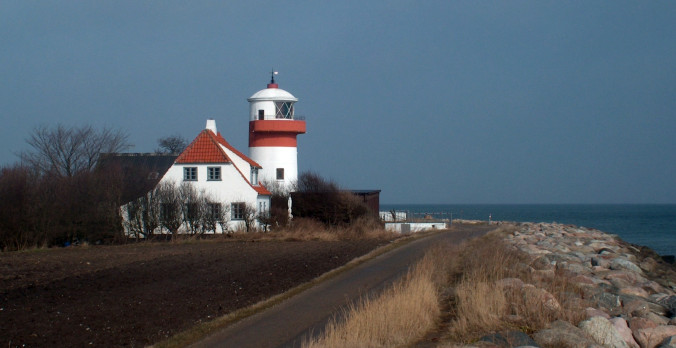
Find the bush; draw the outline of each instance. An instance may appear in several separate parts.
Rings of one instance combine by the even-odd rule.
[[[367,215],[368,209],[359,198],[350,192],[340,190],[334,182],[326,180],[314,173],[307,172],[301,174],[296,185],[296,192],[291,193],[292,199],[292,213],[294,217],[313,218],[329,226],[333,226],[348,225]]]

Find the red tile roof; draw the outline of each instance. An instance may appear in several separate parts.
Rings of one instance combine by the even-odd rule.
[[[211,130],[204,129],[178,157],[175,162],[181,164],[218,163],[232,163],[232,161],[225,152],[218,144],[222,145],[250,164],[252,166],[258,168],[262,168],[260,165],[243,154],[230,145],[220,134],[214,134]],[[271,195],[270,191],[262,185],[251,185],[245,175],[235,165],[235,168],[249,185],[258,193],[262,195]]]
[[[223,149],[218,144],[219,142],[213,132],[204,129],[178,157],[175,163],[230,163],[232,162]]]
[[[258,194],[265,195],[271,195],[271,192],[261,184],[259,182],[259,186],[252,186],[256,191]]]

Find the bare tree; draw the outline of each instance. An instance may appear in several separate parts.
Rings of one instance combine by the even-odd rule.
[[[245,225],[246,232],[252,232],[255,227],[255,223],[257,220],[257,214],[255,206],[251,204],[244,204],[243,207],[242,211],[242,215],[243,221]]]
[[[125,207],[126,218],[124,222],[126,228],[130,232],[138,239],[142,237],[147,238],[155,233],[154,232],[160,225],[160,211],[161,207],[160,200],[160,185],[146,194],[128,203]]]
[[[189,183],[182,183],[178,189],[181,205],[183,220],[188,231],[192,234],[200,234],[204,232],[204,227],[203,223],[207,208],[205,198],[204,200],[205,192],[199,192]]]
[[[176,235],[183,222],[183,219],[181,211],[181,203],[178,191],[176,187],[173,183],[165,183],[158,184],[158,197],[160,202],[160,221],[161,225],[168,229],[171,234]]]
[[[42,174],[48,174],[64,177],[70,177],[82,172],[90,172],[96,165],[101,153],[118,152],[130,147],[127,141],[128,136],[120,131],[107,128],[98,131],[90,126],[68,128],[60,124],[53,128],[42,125],[35,128],[30,136],[26,141],[32,147],[32,151],[26,151],[19,154],[22,162],[29,165]]]
[[[176,154],[180,153],[187,147],[188,143],[186,139],[176,133],[175,135],[165,137],[158,139],[158,143],[159,147],[156,151],[158,153],[165,153]]]
[[[203,217],[203,224],[205,231],[209,231],[216,234],[217,227],[220,226],[223,233],[226,233],[229,219],[229,207],[221,203],[217,202],[213,200],[209,197],[205,195],[204,200],[206,204],[206,212]]]

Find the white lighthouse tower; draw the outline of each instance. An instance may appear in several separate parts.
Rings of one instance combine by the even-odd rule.
[[[294,104],[298,99],[288,92],[278,87],[274,80],[276,72],[272,72],[271,80],[266,89],[260,90],[247,99],[250,104],[249,147],[249,157],[262,166],[262,170],[259,174],[259,179],[269,182],[277,182],[285,189],[290,189],[289,185],[297,180],[298,175],[297,160],[297,135],[306,133],[306,124],[305,119],[294,116]]]

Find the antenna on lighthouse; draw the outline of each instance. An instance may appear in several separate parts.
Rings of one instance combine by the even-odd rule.
[[[274,75],[278,75],[278,71],[275,71],[274,68],[271,71],[271,82],[269,83],[274,84],[275,84]]]

